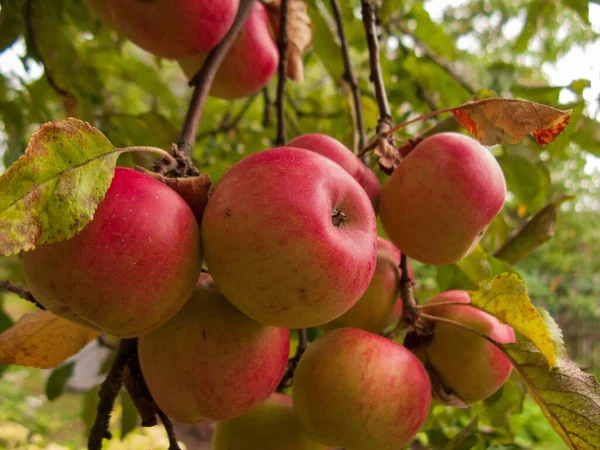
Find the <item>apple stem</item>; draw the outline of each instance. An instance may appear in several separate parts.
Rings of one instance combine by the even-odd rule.
[[[8,292],[11,292],[19,296],[19,297],[32,303],[38,308],[42,310],[46,310],[46,308],[35,299],[31,292],[24,288],[20,286],[15,284],[8,280],[0,280],[0,288],[1,288]]]
[[[459,322],[454,320],[436,316],[425,313],[420,313],[418,317],[434,322],[444,323],[458,327],[469,331],[485,339],[496,346],[504,352],[502,345],[487,335]],[[462,305],[468,305],[463,303]]]
[[[286,142],[285,100],[285,86],[287,78],[286,72],[287,66],[288,36],[287,21],[288,23],[288,0],[281,0],[280,11],[280,15],[279,34],[277,43],[279,55],[278,74],[277,93],[275,103],[277,115],[277,133],[275,141],[275,146],[283,146]]]
[[[363,108],[362,108],[360,88],[352,69],[352,64],[350,59],[348,43],[345,32],[340,8],[338,0],[331,0],[331,4],[338,34],[340,41],[345,71],[342,78],[349,84],[352,95],[354,108],[353,117],[355,124],[355,139],[358,134],[358,142],[355,142],[354,148],[355,154],[365,146],[365,132]]]
[[[129,147],[119,148],[118,150],[123,153],[134,152],[141,152],[154,153],[159,155],[163,158],[167,159],[170,165],[175,166],[177,165],[177,161],[171,154],[164,150],[159,148],[148,146],[133,146]]]
[[[473,307],[477,309],[479,309],[469,303],[453,302],[444,302],[442,303],[429,303],[421,305],[416,305],[416,309],[421,310],[450,306],[462,306]]]
[[[291,381],[293,380],[294,374],[300,360],[307,348],[308,344],[308,338],[307,329],[298,329],[299,338],[299,342],[294,357],[289,359],[286,371],[283,376],[278,386],[277,391],[280,392],[291,385]]]

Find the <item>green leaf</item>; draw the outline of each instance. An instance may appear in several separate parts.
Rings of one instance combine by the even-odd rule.
[[[534,164],[527,159],[518,155],[510,154],[498,158],[506,179],[508,190],[514,193],[518,201],[526,206],[528,210],[532,212],[537,211],[546,204],[548,197],[550,185],[550,176],[547,169],[540,163]]]
[[[563,346],[562,339],[559,343],[554,341],[557,337],[557,333],[551,333],[544,318],[537,308],[532,304],[523,281],[513,275],[506,274],[495,277],[490,283],[482,283],[477,291],[470,291],[471,304],[476,307],[496,317],[513,328],[527,338],[537,347],[547,360],[547,370],[553,368],[557,365],[557,358]]]
[[[41,245],[70,238],[85,227],[92,218],[96,208],[103,199],[114,175],[114,170],[120,150],[113,147],[103,134],[86,123],[75,119],[68,119],[61,122],[52,122],[42,126],[32,137],[25,154],[6,171],[0,178],[0,254],[9,255]]]
[[[554,236],[559,207],[563,202],[573,200],[574,196],[562,196],[548,204],[541,210],[510,235],[505,242],[493,255],[497,258],[503,260],[511,264],[515,264],[522,260],[544,243],[551,239]]]
[[[479,420],[477,416],[472,419],[470,423],[465,427],[449,442],[443,447],[443,450],[467,450],[473,447],[477,442],[477,438],[476,434],[478,430]]]
[[[483,401],[487,414],[493,426],[497,427],[501,427],[507,430],[511,428],[510,415],[521,413],[526,392],[525,386],[521,383],[513,373],[506,383],[495,393],[491,396]]]
[[[572,450],[596,450],[600,441],[600,383],[591,375],[583,372],[572,362],[566,359],[559,361],[555,370],[549,372],[545,358],[533,344],[525,341],[502,345],[503,349],[512,362],[514,367],[521,376],[529,392],[555,430]]]
[[[138,419],[138,413],[136,408],[131,398],[124,388],[121,392],[121,404],[122,408],[121,423],[121,441],[132,431],[137,427]]]
[[[2,9],[0,12],[0,55],[6,48],[10,47],[24,30],[23,9],[24,2],[21,0],[11,0],[0,2]]]
[[[81,418],[85,424],[86,434],[88,434],[92,427],[94,423],[97,411],[99,400],[99,387],[95,387],[91,389],[83,396],[82,401]]]
[[[403,1],[401,0],[383,0],[383,2],[380,11],[380,20],[383,25],[387,25],[389,23],[392,16],[395,13],[402,7]]]
[[[580,146],[583,150],[600,157],[600,122],[585,116],[582,116],[578,124],[577,132],[573,134],[573,141]]]
[[[66,383],[73,373],[74,369],[74,362],[70,362],[60,366],[52,371],[46,383],[45,393],[48,400],[52,401],[61,396],[64,392]]]
[[[308,4],[309,6],[308,11],[313,27],[313,39],[312,44],[316,53],[326,69],[336,82],[343,77],[344,69],[344,65],[340,47],[334,38],[333,32],[328,23],[322,15],[317,5],[315,0],[309,0]]]

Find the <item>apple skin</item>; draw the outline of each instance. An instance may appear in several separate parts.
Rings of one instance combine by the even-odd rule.
[[[279,59],[277,46],[271,35],[267,12],[261,2],[256,2],[241,32],[237,37],[218,70],[210,90],[210,95],[223,99],[233,99],[247,97],[259,91],[268,84],[277,70]],[[188,79],[189,81],[200,71],[208,54],[199,54],[177,61]]]
[[[377,232],[374,211],[366,194],[357,182],[337,164],[318,154],[305,150],[284,147],[262,151],[248,156],[230,168],[216,185],[208,201],[202,224],[202,236],[207,264],[217,286],[238,309],[259,322],[290,328],[303,328],[321,325],[340,316],[355,304],[367,288],[374,273],[377,255]]]
[[[324,330],[348,327],[358,328],[375,333],[381,332],[401,317],[402,311],[402,302],[398,297],[400,273],[399,268],[401,253],[392,243],[378,236],[378,254],[375,272],[367,290],[355,305],[343,315],[332,321],[319,327]],[[412,279],[412,271],[409,269],[409,275]]]
[[[157,404],[170,418],[183,423],[196,423],[205,419],[227,420],[244,414],[265,400],[274,392],[286,369],[289,353],[289,330],[261,324],[247,317],[230,304],[220,292],[214,289],[198,289],[177,315],[157,330],[139,339],[139,357],[141,369],[150,391]]]
[[[99,205],[93,218],[82,231],[70,239],[41,246],[22,254],[23,271],[28,287],[38,301],[53,313],[82,325],[105,331],[119,337],[134,337],[150,332],[164,323],[180,309],[193,291],[201,270],[202,258],[198,225],[190,208],[175,191],[150,177],[132,169],[116,168],[114,177],[104,199]]]
[[[404,347],[385,338],[356,328],[345,328],[327,332],[310,344],[299,363],[294,377],[293,396],[294,408],[298,418],[311,438],[328,446],[359,450],[397,450],[410,443],[425,421],[431,402],[431,384],[426,370],[417,357]]]
[[[108,6],[107,0],[86,0],[87,3],[92,11],[103,24],[119,32],[119,26],[113,18]]]
[[[501,210],[505,201],[506,185],[501,168],[491,153],[474,139],[455,133],[440,133],[426,139],[414,148],[395,170],[382,190],[379,212],[382,224],[391,241],[410,257],[427,264],[452,264],[466,256],[478,243],[491,221]]]
[[[443,385],[466,403],[470,404],[487,398],[496,392],[506,382],[512,370],[512,365],[507,357],[493,344],[471,332],[452,325],[438,322],[435,326],[433,341],[419,348],[417,352],[432,369],[436,371]],[[516,342],[514,330],[491,315],[470,306],[450,305],[430,308],[423,311],[431,315],[453,320],[459,322],[480,332],[503,344]],[[470,303],[470,297],[466,291],[452,290],[433,296],[428,303]]]
[[[106,21],[107,15],[101,12],[98,17],[114,28],[140,47],[157,56],[174,59],[184,58],[203,52],[209,52],[225,35],[234,21],[239,5],[239,0],[104,0],[105,5],[101,7],[101,0],[92,0],[95,4],[94,10],[99,12],[108,10],[110,14],[110,20]]]
[[[313,441],[306,436],[294,413],[291,398],[281,394],[272,394],[266,401],[241,417],[225,421],[217,422],[213,436],[212,445],[213,450],[328,450],[328,447]]]
[[[367,193],[373,204],[376,210],[381,192],[381,185],[375,173],[365,165],[361,161],[353,152],[340,142],[333,138],[323,134],[313,133],[315,134],[306,134],[295,138],[288,143],[287,146],[301,148],[313,151],[326,157],[337,163],[349,173],[363,188]]]

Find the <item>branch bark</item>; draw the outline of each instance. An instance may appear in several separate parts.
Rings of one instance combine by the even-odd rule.
[[[13,293],[19,296],[19,297],[32,303],[38,308],[42,310],[46,310],[46,308],[35,299],[31,292],[26,289],[7,280],[0,280],[0,287],[5,290]]]
[[[299,341],[297,349],[295,355],[288,361],[288,365],[285,372],[283,377],[278,386],[277,391],[281,391],[286,388],[290,386],[294,376],[295,371],[302,356],[306,350],[308,343],[308,337],[306,329],[298,329],[299,337]]]
[[[283,146],[286,142],[285,100],[285,86],[287,78],[286,70],[287,70],[288,31],[287,27],[288,15],[288,10],[289,0],[281,0],[280,23],[278,42],[279,59],[277,93],[275,105],[277,113],[277,133],[275,143],[276,146]]]
[[[196,136],[198,127],[211,86],[217,71],[226,55],[243,26],[253,7],[256,0],[241,0],[238,12],[234,22],[227,33],[219,43],[210,53],[201,69],[190,82],[191,85],[195,86],[181,132],[179,138],[178,149],[184,151],[191,156],[196,139]]]
[[[355,132],[358,136],[357,147],[355,144],[355,154],[366,145],[365,134],[364,118],[360,90],[356,79],[353,72],[349,53],[349,49],[342,18],[340,6],[338,0],[331,0],[332,7],[340,41],[345,70],[343,78],[350,86],[353,99],[354,109]]]

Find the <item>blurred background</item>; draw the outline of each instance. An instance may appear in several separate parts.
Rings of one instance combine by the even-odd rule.
[[[534,1],[524,0],[383,0],[378,3],[383,72],[395,123],[435,110],[459,105],[471,99],[498,96],[526,99],[573,111],[571,124],[555,142],[542,149],[531,140],[493,148],[506,176],[509,193],[507,206],[491,225],[481,245],[472,255],[455,265],[437,267],[414,264],[418,298],[425,299],[439,291],[455,288],[469,289],[499,273],[513,271],[525,280],[533,302],[548,309],[562,328],[570,357],[586,370],[600,376],[600,60],[600,2],[581,0]],[[167,149],[176,141],[191,91],[177,64],[146,53],[97,21],[83,0],[33,0],[28,9],[25,0],[0,0],[0,173],[23,153],[32,132],[45,122],[76,116],[102,130],[115,146],[148,145]],[[52,371],[0,365],[0,449],[82,449],[96,408],[97,387],[110,364],[114,342],[97,341],[89,345],[79,356]],[[343,81],[343,63],[328,0],[307,0],[313,27],[313,46],[304,56],[306,80],[302,83],[288,83],[286,116],[289,138],[311,131],[328,134],[355,147],[350,91]],[[536,405],[524,396],[524,389],[516,377],[490,400],[464,411],[436,406],[413,448],[440,448],[476,416],[481,420],[475,437],[468,448],[566,449]],[[275,136],[274,80],[263,93],[231,103],[209,98],[193,153],[200,169],[217,181],[226,168],[250,153],[271,147]],[[379,112],[368,79],[368,55],[358,0],[342,0],[343,16],[355,71],[359,79],[367,129],[374,130]],[[131,399],[123,393],[113,420],[114,437],[106,449],[167,449],[163,428],[141,429]],[[33,307],[0,290],[0,331]],[[454,120],[443,117],[403,129],[398,138],[408,139],[429,130],[459,130]],[[210,425],[181,429],[179,435],[189,449],[209,448]],[[0,278],[23,284],[18,257],[0,257]],[[544,229],[529,236],[536,243],[506,250],[506,243],[528,222]],[[126,155],[119,160],[124,165],[149,164],[145,157]],[[560,203],[563,195],[572,195],[576,198]]]

